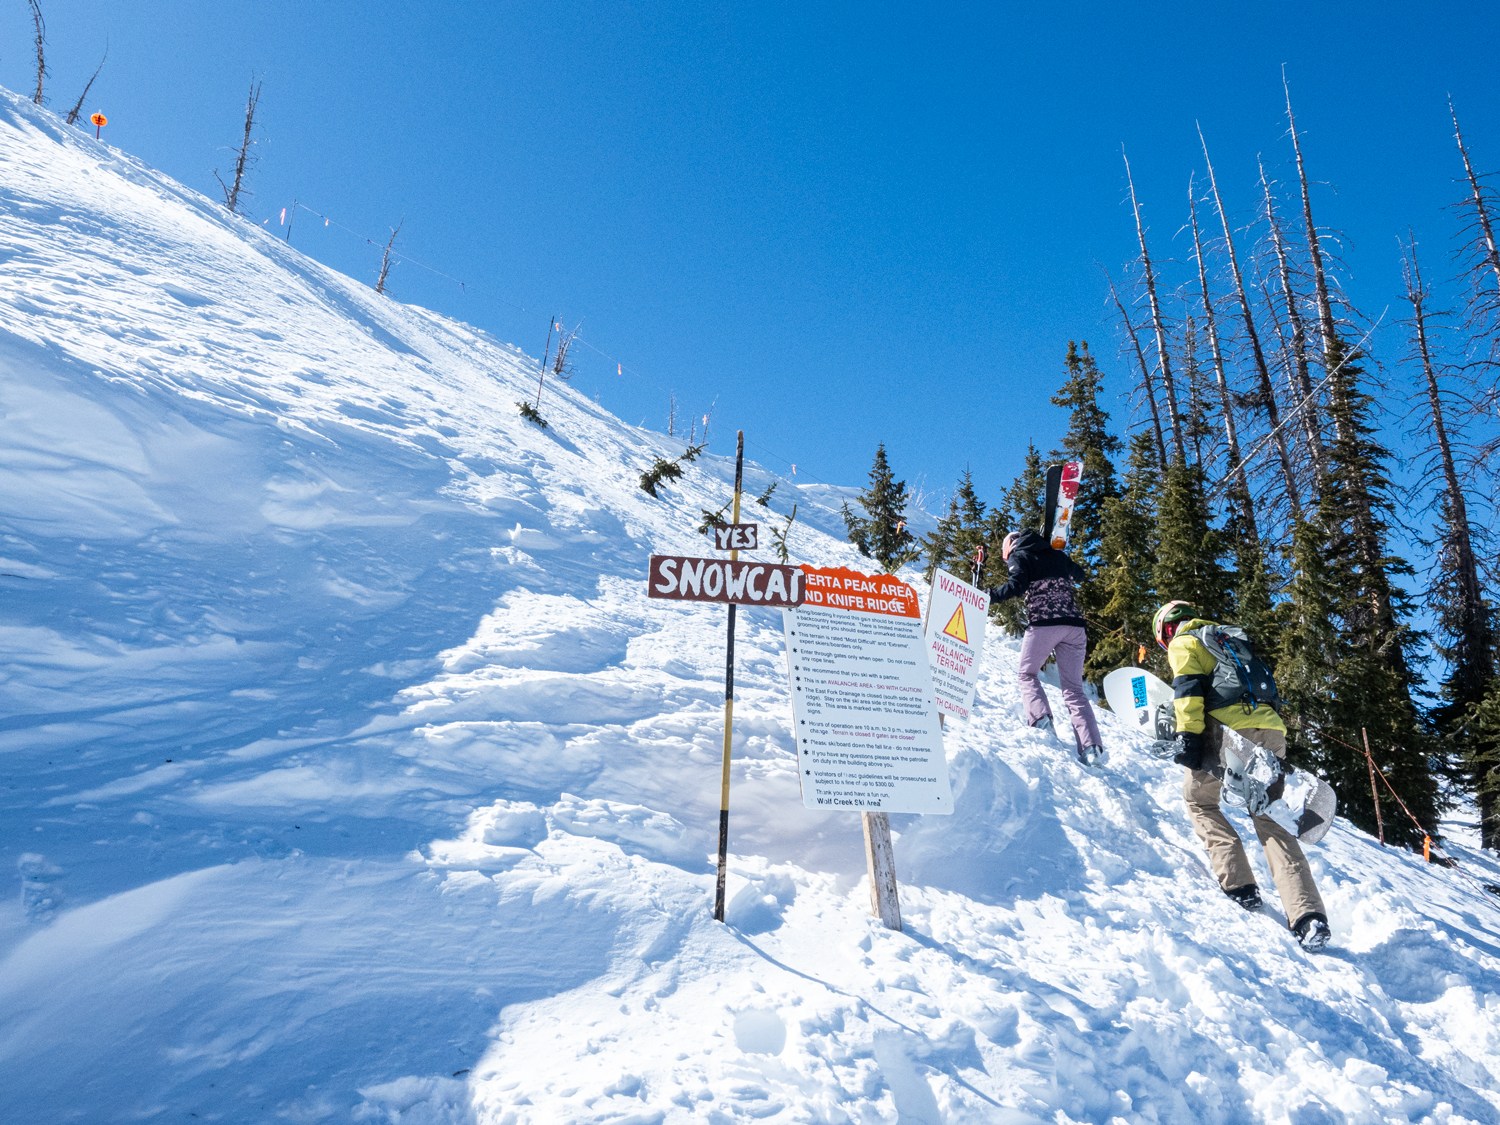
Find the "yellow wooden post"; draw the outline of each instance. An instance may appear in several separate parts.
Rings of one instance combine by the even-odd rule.
[[[725,911],[725,892],[727,857],[733,708],[734,644],[737,606],[731,602],[728,607],[728,616],[724,724],[721,775],[721,792],[714,919],[723,922]],[[738,524],[740,516],[743,464],[743,430],[737,433],[735,476],[732,509],[732,523]],[[738,559],[738,550],[730,550],[731,563]]]

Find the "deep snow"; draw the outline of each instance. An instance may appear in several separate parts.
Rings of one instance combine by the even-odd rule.
[[[1139,753],[1142,740],[1102,714],[1111,765],[1085,773],[1054,740],[1018,728],[1014,642],[991,635],[972,719],[946,727],[956,814],[892,817],[905,931],[886,931],[871,915],[858,815],[804,810],[798,793],[779,613],[739,614],[728,925],[711,920],[722,728],[724,610],[645,598],[649,553],[710,554],[697,521],[729,498],[732,459],[707,454],[653,500],[636,483],[653,458],[682,453],[680,441],[626,426],[570,386],[547,385],[544,431],[520,419],[515,403],[534,394],[537,361],[470,328],[378,296],[14,95],[0,92],[0,848],[15,881],[0,907],[0,1097],[6,1121],[781,1122],[1500,1122],[1500,902],[1479,886],[1500,881],[1493,859],[1455,845],[1459,870],[1432,867],[1339,824],[1311,858],[1332,914],[1334,945],[1319,958],[1298,951],[1276,906],[1250,917],[1217,892],[1184,817],[1176,771]],[[826,494],[785,480],[760,518],[764,532],[799,504],[789,543],[797,561],[859,567]],[[714,450],[731,448],[732,419],[715,419]],[[751,497],[774,478],[749,465]]]

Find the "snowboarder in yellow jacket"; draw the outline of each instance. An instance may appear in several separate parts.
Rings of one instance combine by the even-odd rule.
[[[1227,727],[1284,761],[1287,743],[1285,723],[1272,704],[1243,691],[1235,674],[1202,640],[1202,630],[1217,628],[1185,601],[1170,601],[1159,609],[1152,624],[1156,642],[1165,649],[1173,677],[1176,738],[1161,741],[1152,751],[1187,767],[1183,790],[1192,825],[1207,851],[1210,864],[1222,890],[1248,911],[1261,907],[1260,893],[1242,841],[1221,810],[1223,727]],[[1298,840],[1267,816],[1255,816],[1253,824],[1291,926],[1301,946],[1313,951],[1323,948],[1330,935],[1326,911]]]

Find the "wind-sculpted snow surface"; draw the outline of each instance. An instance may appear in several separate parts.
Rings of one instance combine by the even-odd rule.
[[[1456,845],[1461,871],[1425,866],[1339,824],[1311,859],[1333,915],[1331,952],[1313,959],[1297,950],[1275,905],[1250,917],[1216,891],[1181,808],[1178,776],[1105,715],[1111,766],[1085,773],[1053,739],[1018,729],[1014,641],[991,639],[970,721],[946,729],[955,814],[892,818],[905,931],[886,931],[871,915],[858,816],[805,811],[800,802],[778,613],[739,614],[727,924],[711,920],[723,724],[724,609],[646,599],[647,555],[712,553],[696,524],[729,497],[728,419],[717,419],[713,449],[653,500],[637,487],[640,472],[680,444],[624,425],[567,385],[547,388],[545,431],[519,418],[537,362],[469,328],[377,296],[17,97],[0,94],[0,848],[13,880],[0,911],[0,1086],[6,1121],[457,1122],[1492,1122],[1500,1119],[1500,902],[1480,888],[1500,878],[1489,859]],[[757,518],[769,524],[800,503],[789,546],[799,561],[857,567],[833,505],[787,480]]]

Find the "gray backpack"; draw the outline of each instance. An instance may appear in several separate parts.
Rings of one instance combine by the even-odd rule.
[[[1208,710],[1237,705],[1251,711],[1259,703],[1279,710],[1281,701],[1271,669],[1258,657],[1245,631],[1238,626],[1212,624],[1190,631],[1215,658],[1216,664],[1209,690]]]

